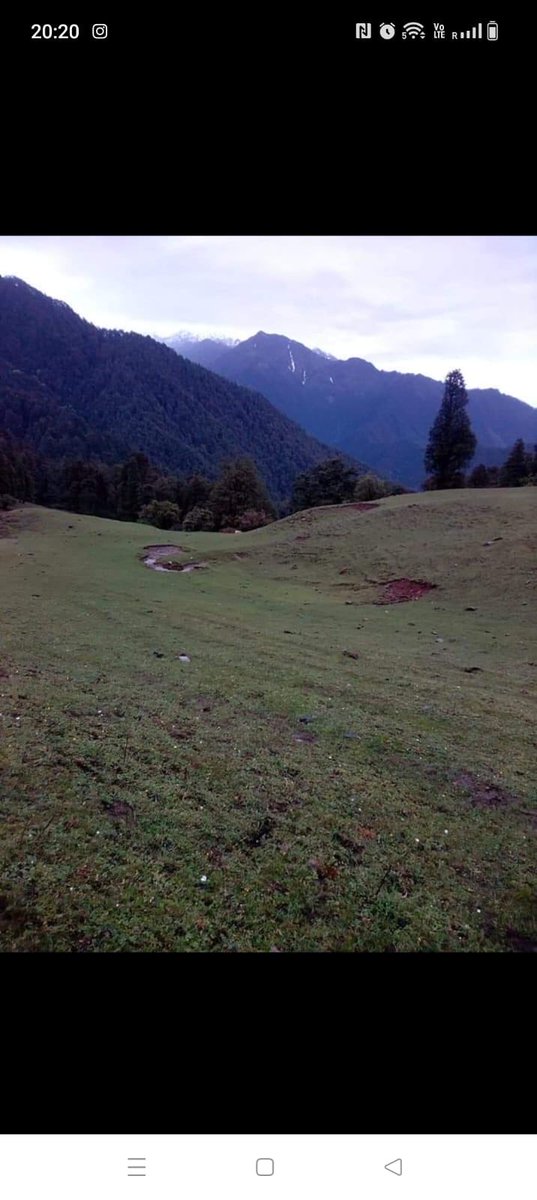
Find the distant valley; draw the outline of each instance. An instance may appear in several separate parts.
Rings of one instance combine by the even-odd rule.
[[[423,457],[429,431],[442,399],[443,383],[424,376],[382,371],[363,359],[338,360],[283,336],[260,332],[233,347],[216,339],[196,340],[183,335],[166,340],[176,352],[266,396],[280,411],[303,427],[310,435],[369,464],[381,476],[397,480],[408,487],[419,489],[424,479]],[[492,389],[469,389],[469,417],[478,441],[474,462],[490,466],[503,463],[507,451],[518,437],[530,444],[537,442],[537,410],[517,399]]]

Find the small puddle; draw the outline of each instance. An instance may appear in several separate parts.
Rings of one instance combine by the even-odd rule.
[[[143,549],[150,552],[142,558],[142,562],[148,567],[156,571],[163,571],[190,572],[197,569],[205,568],[208,564],[204,562],[184,564],[184,566],[170,559],[169,556],[178,552],[183,553],[189,552],[179,545],[168,544],[164,545],[147,546]],[[168,558],[168,563],[161,560]]]

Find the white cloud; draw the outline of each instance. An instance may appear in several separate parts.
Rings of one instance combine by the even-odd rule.
[[[243,236],[174,235],[149,237],[7,237],[0,240],[0,273],[18,275],[32,285],[67,302],[85,318],[99,325],[167,336],[179,329],[191,329],[200,335],[246,338],[260,328],[322,348],[340,357],[365,357],[383,369],[411,370],[441,379],[452,366],[467,363],[468,386],[497,387],[537,406],[537,237],[443,237]]]

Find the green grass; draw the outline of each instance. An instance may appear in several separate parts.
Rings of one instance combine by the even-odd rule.
[[[537,488],[408,495],[388,498],[365,513],[349,507],[312,510],[247,535],[165,533],[156,529],[24,506],[4,516],[0,540],[1,614],[0,705],[2,792],[0,943],[5,950],[116,951],[517,951],[537,945],[535,873],[537,637],[535,631]],[[207,560],[208,568],[186,574],[153,572],[139,562],[145,545],[163,542],[185,546],[181,561]],[[437,588],[417,601],[379,606],[380,581],[401,577],[433,581]],[[485,788],[497,789],[490,805],[482,795]],[[313,734],[315,741],[295,741],[299,732]]]

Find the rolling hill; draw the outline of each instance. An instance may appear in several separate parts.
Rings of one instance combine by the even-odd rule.
[[[525,952],[537,949],[534,829],[537,810],[535,771],[537,488],[433,492],[392,497],[364,508],[351,505],[306,511],[237,538],[218,533],[158,534],[155,528],[24,505],[0,518],[2,747],[0,948],[9,951],[392,952]],[[176,543],[165,555],[181,567],[204,562],[199,570],[152,571],[142,562],[157,541]],[[420,581],[420,598],[395,603],[393,580]]]

